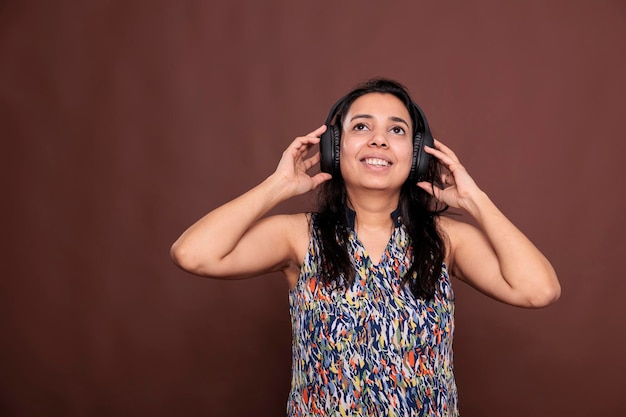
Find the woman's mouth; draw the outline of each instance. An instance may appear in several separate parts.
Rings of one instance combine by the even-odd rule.
[[[388,161],[382,159],[376,158],[365,158],[364,161],[367,165],[383,167],[381,166],[388,166],[392,164]]]

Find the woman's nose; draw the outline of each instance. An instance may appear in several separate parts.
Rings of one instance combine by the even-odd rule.
[[[386,137],[385,133],[379,132],[374,132],[374,133],[370,141],[370,146],[379,147],[387,147],[388,145],[387,137]]]

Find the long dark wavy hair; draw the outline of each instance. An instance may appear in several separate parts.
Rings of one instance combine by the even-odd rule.
[[[440,274],[445,255],[445,240],[437,227],[436,218],[448,207],[438,203],[432,196],[420,188],[415,183],[407,181],[402,185],[399,198],[398,213],[410,239],[412,250],[411,266],[402,278],[403,285],[407,285],[416,298],[429,299],[433,297]],[[333,288],[347,288],[354,283],[356,271],[348,251],[349,224],[346,210],[347,198],[345,183],[341,175],[335,174],[332,179],[322,184],[318,196],[318,206],[317,219],[319,231],[320,259],[320,278],[323,283]],[[352,104],[357,98],[370,93],[382,93],[395,95],[404,104],[410,113],[413,132],[424,127],[406,87],[396,81],[382,78],[374,78],[358,86],[344,97],[343,101],[337,106],[334,124],[341,130],[343,120]],[[425,180],[439,185],[440,166],[435,158],[431,158]]]

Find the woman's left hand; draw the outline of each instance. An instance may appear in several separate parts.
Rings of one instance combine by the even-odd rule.
[[[471,206],[472,196],[481,191],[459,160],[455,153],[449,148],[435,138],[434,143],[435,147],[424,146],[424,150],[439,160],[440,163],[446,168],[448,172],[442,173],[440,180],[443,188],[425,181],[419,182],[417,185],[433,196],[439,201],[451,207],[468,210]]]
[[[451,149],[435,139],[434,148],[424,147],[425,151],[437,159],[448,172],[442,174],[440,180],[442,187],[428,182],[418,182],[418,186],[448,206],[465,210],[475,219],[477,227],[464,222],[442,217],[440,224],[449,238],[449,257],[446,261],[453,275],[495,299],[511,305],[530,308],[544,307],[558,299],[561,291],[557,276],[551,264],[529,239],[500,211],[474,181]]]

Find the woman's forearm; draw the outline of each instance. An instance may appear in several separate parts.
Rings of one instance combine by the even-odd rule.
[[[287,198],[285,185],[279,175],[272,175],[263,182],[239,197],[215,209],[203,217],[191,226],[176,240],[171,249],[171,255],[174,262],[182,268],[191,272],[195,272],[202,268],[202,264],[217,263],[232,251],[250,227],[276,205]]]
[[[494,249],[499,263],[502,276],[513,289],[527,298],[530,304],[537,305],[549,304],[557,299],[560,294],[560,286],[555,272],[551,264],[532,242],[500,211],[484,192],[480,191],[475,197],[471,199],[466,209],[474,218]]]

